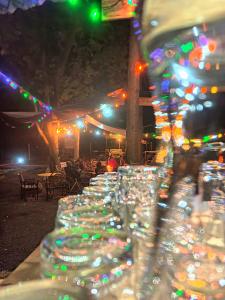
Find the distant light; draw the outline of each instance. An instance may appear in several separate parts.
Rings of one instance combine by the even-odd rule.
[[[199,36],[199,31],[197,27],[195,25],[192,30],[193,30],[194,37],[195,35],[196,37]]]
[[[181,82],[182,86],[187,87],[190,85],[189,81],[187,80],[182,80]]]
[[[152,105],[156,105],[160,104],[160,101],[158,100],[155,101],[154,102],[153,100]]]
[[[151,19],[150,24],[154,27],[158,26],[159,22],[156,20],[152,20]]]
[[[202,70],[204,69],[205,65],[205,64],[202,60],[199,64],[199,69]]]
[[[218,91],[218,87],[217,86],[213,86],[212,88],[211,86],[211,92],[212,94],[216,94]]]
[[[109,118],[113,116],[113,110],[111,105],[106,104],[102,104],[100,107],[101,111],[102,109],[102,114],[105,118]]]
[[[72,136],[72,134],[73,134],[71,130],[67,130],[66,134],[68,135],[66,136]]]
[[[196,108],[195,105],[191,105],[190,108],[191,111],[194,112],[195,112]]]
[[[188,93],[188,94],[185,95],[185,99],[189,101],[193,101],[194,100],[194,96],[193,95]]]
[[[199,99],[203,100],[207,98],[207,95],[202,93],[200,93],[198,97]]]
[[[205,100],[204,105],[206,108],[211,108],[213,106],[213,102],[211,101],[206,101]]]
[[[85,125],[82,119],[78,119],[77,121],[76,119],[76,126],[81,129],[82,129],[86,126]]]
[[[68,1],[70,5],[74,7],[79,5],[80,4],[80,0],[70,0]]]
[[[187,53],[191,51],[192,49],[193,51],[194,45],[192,41],[190,41],[186,43],[181,45],[181,50],[185,53]]]
[[[22,157],[18,157],[16,160],[18,164],[24,164],[25,163],[25,159]]]
[[[196,107],[197,111],[203,111],[203,105],[202,104],[198,104]]]
[[[178,88],[175,90],[176,94],[180,97],[183,97],[185,93],[184,92],[182,89]]]
[[[95,133],[96,136],[100,136],[101,135],[101,131],[100,130],[96,130]]]
[[[90,20],[94,23],[100,22],[101,20],[101,8],[97,3],[93,3],[90,7],[89,12],[89,16]]]
[[[182,79],[187,79],[188,77],[188,73],[186,71],[182,70],[181,71],[180,69],[179,74]]]
[[[199,87],[195,87],[193,90],[193,94],[196,95],[198,95],[200,91]]]

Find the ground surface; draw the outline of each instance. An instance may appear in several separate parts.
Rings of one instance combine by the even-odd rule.
[[[37,201],[30,197],[26,202],[20,199],[20,186],[17,174],[19,169],[14,167],[0,166],[0,278],[5,277],[21,263],[39,244],[45,235],[53,229],[55,216],[57,208],[57,200],[49,200],[48,203],[45,199],[45,194],[42,192],[38,201]],[[36,174],[45,170],[45,166],[22,167],[23,174],[28,177],[32,177]]]

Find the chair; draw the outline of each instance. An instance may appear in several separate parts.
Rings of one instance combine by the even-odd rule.
[[[18,173],[18,175],[20,183],[20,187],[21,193],[20,192],[21,198],[22,200],[26,201],[26,197],[28,193],[29,194],[31,195],[37,200],[38,200],[39,186],[39,181],[34,179],[24,179],[22,173]]]
[[[63,170],[65,170],[66,178],[67,181],[69,185],[69,193],[72,193],[75,189],[75,192],[80,192],[82,190],[82,186],[81,186],[79,181],[81,180],[78,180],[79,178],[78,174],[75,174],[75,172],[73,172],[71,167],[67,167]]]
[[[65,179],[63,175],[59,174],[59,175],[52,176],[48,177],[48,178],[45,183],[46,191],[46,200],[53,197],[54,196],[56,192],[61,196],[63,196],[67,195],[69,191],[69,187],[68,183]]]

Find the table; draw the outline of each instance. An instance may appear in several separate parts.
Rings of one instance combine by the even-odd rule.
[[[37,174],[37,176],[42,177],[48,178],[49,177],[59,175],[61,174],[57,172],[49,173],[51,172],[47,172],[45,173],[41,173]]]

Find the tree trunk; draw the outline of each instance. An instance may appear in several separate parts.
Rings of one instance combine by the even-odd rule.
[[[139,76],[136,71],[136,63],[140,60],[139,51],[137,43],[135,36],[131,32],[130,41],[129,66],[128,81],[128,90],[127,113],[127,157],[128,163],[133,164],[141,163],[142,159],[142,150],[141,139],[143,123],[142,118],[142,109],[138,103],[140,84]]]

